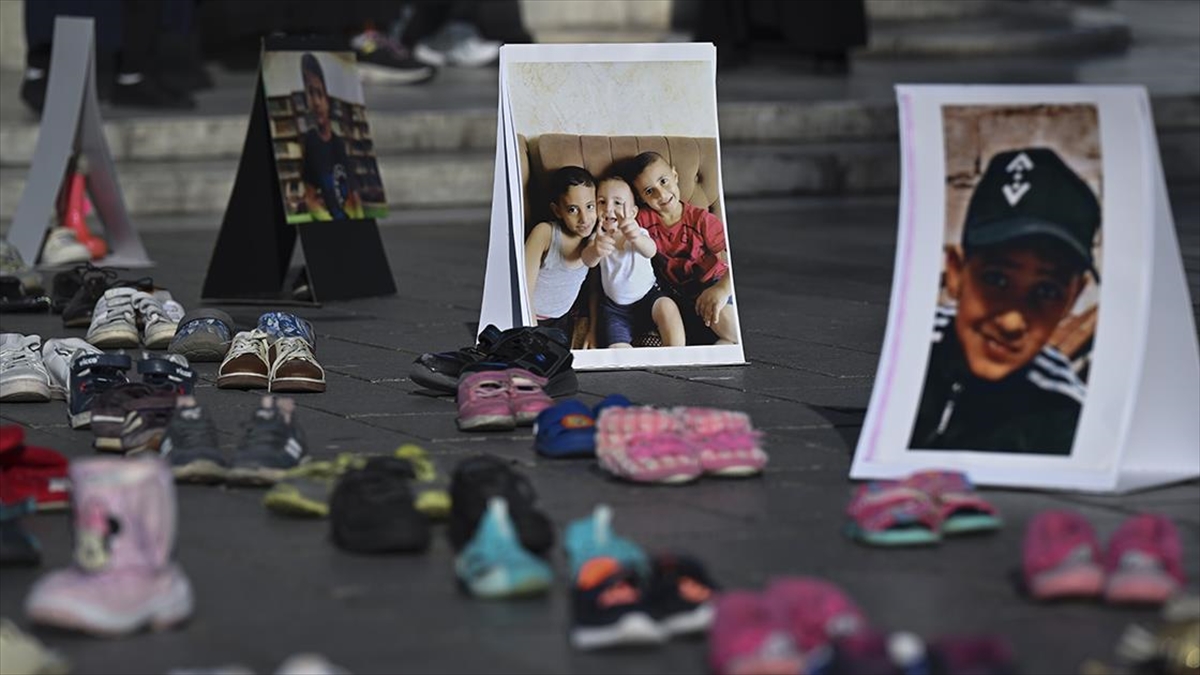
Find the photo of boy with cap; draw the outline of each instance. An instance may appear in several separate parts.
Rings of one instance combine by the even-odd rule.
[[[1070,313],[1089,276],[1099,284],[1092,251],[1101,220],[1100,206],[1093,189],[1050,148],[1035,147],[998,152],[991,158],[968,203],[960,248],[947,247],[944,284],[948,302],[937,309],[928,368],[909,446],[915,449],[943,449],[1069,455],[1087,389],[1066,357],[1047,342],[1059,324]]]

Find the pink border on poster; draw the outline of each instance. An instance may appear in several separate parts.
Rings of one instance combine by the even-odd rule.
[[[896,366],[896,356],[901,340],[906,312],[907,289],[910,275],[910,266],[917,191],[915,187],[917,173],[914,166],[915,147],[912,143],[914,136],[910,94],[903,94],[900,103],[903,125],[901,138],[909,140],[908,146],[902,146],[907,203],[899,234],[904,242],[903,254],[900,263],[898,303],[891,339],[886,347],[887,371],[884,376],[883,392],[875,418],[881,422],[874,425],[867,449],[866,460],[871,461],[875,457],[882,421],[886,417]]]

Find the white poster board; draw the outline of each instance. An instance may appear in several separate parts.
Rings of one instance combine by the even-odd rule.
[[[497,151],[489,250],[480,326],[555,325],[571,336],[576,370],[707,364],[740,364],[745,362],[733,280],[732,250],[723,198],[715,85],[715,49],[711,44],[509,45],[501,50]],[[617,243],[613,252],[595,245],[605,234]],[[636,207],[605,212],[607,204],[622,204],[631,197]],[[621,220],[629,224],[630,238],[616,234]],[[640,241],[654,241],[650,256]]]
[[[897,251],[888,323],[871,401],[851,470],[851,478],[897,478],[926,467],[963,470],[978,484],[1100,492],[1120,492],[1200,477],[1200,352],[1146,92],[1139,86],[899,86],[897,90],[900,120],[902,174]],[[1084,238],[1088,193],[1099,208],[1092,247],[1084,255],[1076,244]],[[1073,260],[1077,276],[1056,271],[1055,260]]]

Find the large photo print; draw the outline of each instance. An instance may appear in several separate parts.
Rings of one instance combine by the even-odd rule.
[[[713,60],[604,60],[622,46],[595,46],[595,60],[508,61],[503,74],[511,112],[511,131],[519,172],[520,204],[514,206],[523,286],[523,312],[529,322],[561,330],[575,351],[610,353],[613,366],[681,362],[678,351],[669,361],[660,359],[672,349],[736,346],[736,357],[721,362],[741,362],[741,335],[720,174]],[[705,357],[697,353],[694,362],[705,362]]]
[[[268,51],[263,54],[262,73],[277,170],[286,218],[289,223],[386,217],[386,200],[376,158],[353,52]]]
[[[943,106],[942,121],[945,157],[945,223],[944,258],[937,308],[930,333],[929,362],[908,447],[915,450],[953,450],[1070,455],[1086,396],[1092,349],[1099,312],[1103,175],[1097,107],[1089,104],[1009,106]]]

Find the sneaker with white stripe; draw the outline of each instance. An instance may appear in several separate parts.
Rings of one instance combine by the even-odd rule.
[[[254,412],[226,478],[228,484],[252,486],[270,486],[281,480],[286,472],[308,460],[305,437],[295,418],[296,407],[293,399],[267,395],[262,397],[259,408]]]

